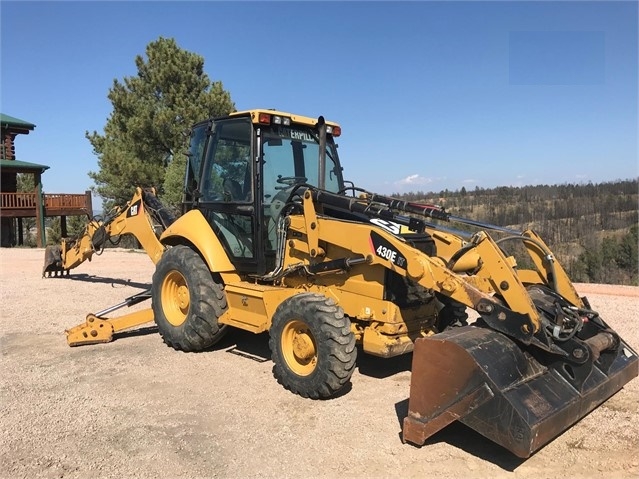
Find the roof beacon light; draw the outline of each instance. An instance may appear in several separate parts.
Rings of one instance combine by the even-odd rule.
[[[332,136],[337,137],[341,135],[341,127],[337,126],[326,125],[326,130],[327,134],[331,134]]]
[[[261,124],[270,124],[271,122],[271,115],[267,113],[259,113],[259,115],[258,122]]]

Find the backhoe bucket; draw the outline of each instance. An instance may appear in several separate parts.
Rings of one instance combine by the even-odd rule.
[[[449,330],[431,337],[416,340],[414,349],[408,414],[403,423],[403,440],[422,446],[428,438],[452,422],[458,420],[522,458],[527,458],[535,451],[564,431],[614,394],[639,373],[639,362],[636,353],[622,341],[617,341],[614,348],[604,335],[613,336],[609,333],[602,333],[588,342],[592,357],[596,359],[588,374],[579,379],[567,362],[547,359],[538,354],[534,357],[505,335],[487,328],[472,326],[467,326]]]
[[[46,276],[56,276],[64,274],[64,269],[62,265],[61,247],[58,245],[51,246],[47,246],[45,249],[45,254],[43,270],[42,275],[43,279]],[[68,275],[68,269],[67,272]]]

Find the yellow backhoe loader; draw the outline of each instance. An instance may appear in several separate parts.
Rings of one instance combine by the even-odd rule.
[[[403,440],[422,445],[428,437],[457,419],[521,457],[527,457],[607,399],[639,373],[637,355],[577,292],[553,253],[535,232],[514,230],[456,217],[436,205],[408,202],[364,191],[344,181],[335,140],[341,133],[339,124],[272,110],[252,110],[202,122],[192,127],[182,216],[164,230],[159,240],[166,249],[157,262],[150,294],[153,318],[165,343],[180,351],[199,351],[216,344],[230,326],[258,333],[269,331],[274,376],[287,390],[313,399],[332,397],[349,383],[359,352],[387,358],[414,351],[408,415],[403,422]],[[510,244],[520,244],[524,258],[508,253]],[[76,335],[68,339],[72,345],[94,342],[90,336],[83,341]],[[469,325],[467,308],[475,311],[479,318]]]

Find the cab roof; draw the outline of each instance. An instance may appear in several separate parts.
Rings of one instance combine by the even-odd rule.
[[[317,123],[317,118],[308,117],[272,109],[252,109],[232,113],[228,116],[241,116],[250,115],[253,123],[258,123],[259,114],[264,113],[277,116],[289,117],[293,123],[296,123],[314,127]],[[326,120],[326,124],[335,127],[340,125],[334,122]]]

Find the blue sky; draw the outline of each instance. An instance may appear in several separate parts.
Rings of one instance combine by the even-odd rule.
[[[211,79],[223,81],[238,109],[275,108],[309,116],[322,115],[341,124],[340,153],[346,178],[367,189],[382,193],[519,185],[599,182],[638,176],[638,137],[637,2],[227,2],[15,2],[3,0],[0,4],[1,30],[1,112],[37,124],[33,133],[16,138],[17,159],[51,166],[42,178],[47,193],[81,192],[93,185],[86,172],[97,170],[97,160],[85,135],[85,130],[102,132],[112,107],[106,96],[113,80],[136,75],[134,57],[144,54],[146,45],[162,36],[175,38],[180,47],[205,57],[205,70]]]

